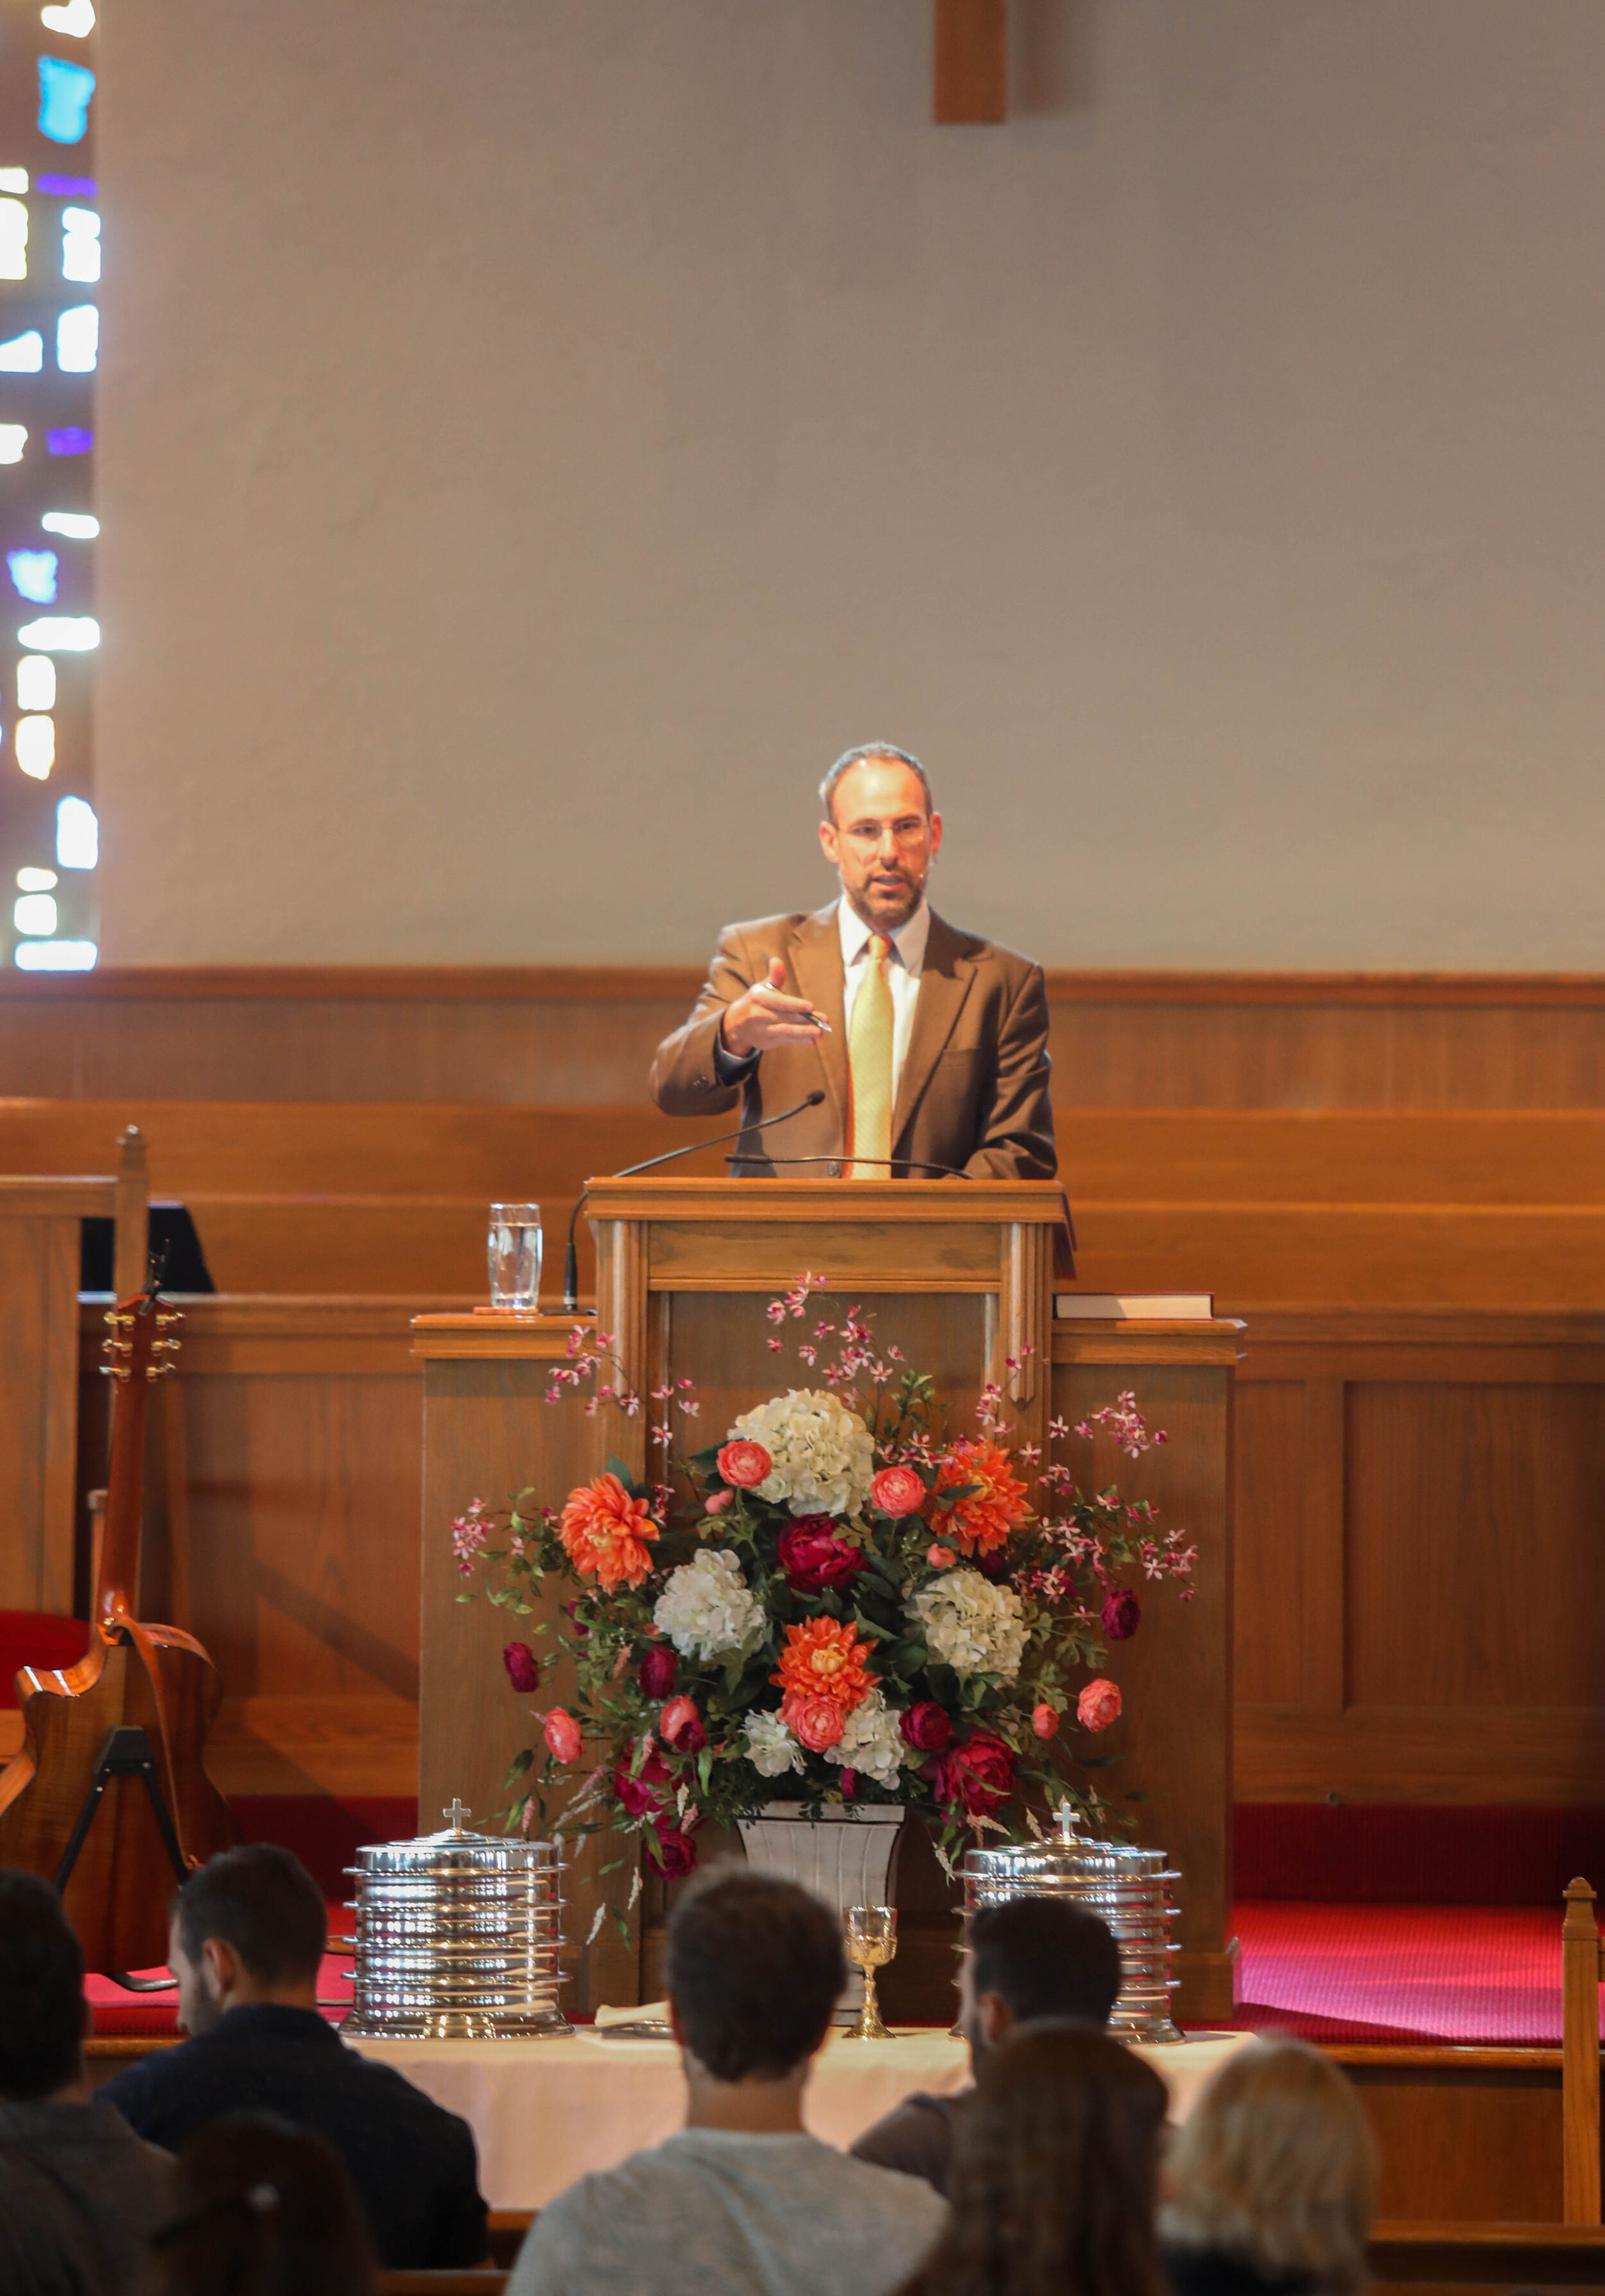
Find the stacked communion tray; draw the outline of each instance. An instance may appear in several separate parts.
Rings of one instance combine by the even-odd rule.
[[[447,1830],[416,1841],[362,1847],[356,1865],[354,2000],[342,2030],[354,2038],[488,2040],[566,2033],[571,2030],[557,2004],[561,1927],[560,1866],[555,1843],[474,1835],[463,1827],[471,1812],[454,1800]]]
[[[1112,2035],[1125,2041],[1174,2042],[1183,2038],[1170,2015],[1170,1994],[1179,1981],[1170,1975],[1171,1956],[1180,1949],[1170,1941],[1169,1928],[1174,1913],[1166,1885],[1181,1877],[1166,1867],[1164,1853],[1094,1841],[1076,1832],[1075,1814],[1067,1803],[1060,1806],[1058,1835],[1033,1842],[970,1850],[963,1864],[967,1916],[983,1906],[1022,1896],[1056,1896],[1085,1906],[1105,1919],[1119,1944],[1124,1981],[1109,2025]]]

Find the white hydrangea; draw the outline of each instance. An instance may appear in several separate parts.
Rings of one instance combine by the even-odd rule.
[[[826,1751],[827,1759],[842,1767],[863,1772],[883,1786],[895,1787],[905,1759],[924,1758],[912,1755],[901,1734],[899,1711],[886,1708],[881,1691],[874,1688],[847,1717],[842,1738]]]
[[[654,1611],[654,1623],[683,1656],[712,1660],[740,1648],[764,1622],[763,1608],[747,1587],[736,1555],[728,1551],[704,1549],[689,1562],[671,1571]]]
[[[866,1502],[875,1471],[872,1440],[861,1417],[847,1409],[827,1390],[791,1390],[738,1417],[726,1440],[745,1439],[761,1443],[772,1460],[771,1472],[757,1488],[760,1496],[773,1503],[785,1503],[794,1515],[848,1513]]]
[[[749,1759],[761,1775],[772,1779],[790,1771],[802,1771],[804,1766],[802,1748],[777,1712],[754,1712],[748,1715],[744,1725]]]
[[[935,1578],[913,1597],[910,1607],[925,1629],[926,1644],[933,1656],[961,1675],[992,1673],[1007,1683],[1017,1676],[1024,1655],[1025,1631],[1021,1601],[1010,1587],[990,1581],[975,1570],[958,1569]]]

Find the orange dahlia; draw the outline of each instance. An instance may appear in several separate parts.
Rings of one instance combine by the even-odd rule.
[[[646,1499],[631,1497],[618,1477],[610,1472],[571,1492],[560,1519],[559,1534],[570,1559],[581,1577],[596,1578],[605,1592],[613,1592],[621,1582],[639,1587],[652,1566],[647,1546],[660,1536]]]
[[[835,1702],[845,1716],[858,1707],[874,1684],[862,1661],[871,1652],[872,1644],[857,1639],[851,1626],[824,1616],[786,1628],[786,1640],[778,1671],[770,1678],[785,1692],[782,1713],[790,1701],[821,1696]]]
[[[943,1538],[956,1541],[966,1555],[988,1554],[1005,1544],[1011,1531],[1027,1518],[1026,1486],[1011,1475],[1009,1454],[987,1438],[963,1438],[955,1442],[938,1465],[937,1480],[926,1509],[933,1528]],[[942,1493],[959,1487],[970,1487],[969,1495],[943,1506]]]

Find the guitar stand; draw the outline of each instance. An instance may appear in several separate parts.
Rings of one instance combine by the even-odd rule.
[[[91,1784],[54,1877],[54,1885],[59,1896],[64,1892],[109,1784],[116,1778],[142,1779],[149,1797],[160,1837],[177,1882],[183,1883],[188,1873],[162,1789],[156,1762],[144,1727],[128,1726],[108,1729],[97,1758]],[[177,1979],[138,1978],[123,1972],[109,1972],[111,1981],[130,1991],[151,1992],[176,1989]]]

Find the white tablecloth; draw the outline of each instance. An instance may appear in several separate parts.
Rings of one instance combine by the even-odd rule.
[[[685,2092],[677,2048],[668,2040],[607,2040],[580,2028],[571,2036],[505,2043],[360,2041],[362,2054],[393,2066],[444,2106],[469,2120],[479,2147],[481,2190],[495,2209],[538,2209],[582,2174],[615,2164],[633,2151],[665,2139],[684,2120]],[[942,2031],[926,2029],[877,2044],[833,2035],[818,2060],[805,2095],[806,2125],[821,2139],[844,2146],[914,2089],[946,2094],[967,2086],[969,2075],[966,2046]],[[1173,2120],[1183,2119],[1205,2078],[1249,2036],[1234,2032],[1138,2050],[1168,2082]]]

